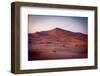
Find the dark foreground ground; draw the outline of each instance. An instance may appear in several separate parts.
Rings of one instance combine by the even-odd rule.
[[[31,47],[29,47],[28,54],[28,59],[29,61],[36,60],[46,60],[61,59],[72,59],[87,58],[88,57],[87,50],[86,48],[70,48],[65,46],[50,44],[37,44],[39,45],[35,45]]]

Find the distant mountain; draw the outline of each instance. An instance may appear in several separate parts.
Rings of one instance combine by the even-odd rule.
[[[48,31],[44,31],[33,33],[29,33],[28,36],[28,43],[31,44],[35,44],[33,45],[38,44],[57,44],[55,45],[61,44],[67,47],[76,48],[87,48],[87,40],[88,36],[86,34],[74,32],[62,29],[58,28],[54,28],[54,29]]]
[[[57,59],[68,59],[83,58],[87,58],[88,56],[87,41],[88,43],[87,39],[88,41],[88,36],[86,34],[78,33],[62,29],[58,28],[56,28],[51,30],[45,31],[44,31],[33,33],[29,33],[28,36],[28,60],[42,60]]]

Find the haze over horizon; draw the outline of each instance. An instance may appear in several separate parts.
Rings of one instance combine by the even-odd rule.
[[[55,28],[60,28],[66,30],[68,30],[74,32],[78,32],[86,34],[88,33],[88,18],[86,17],[78,17],[64,16],[54,16],[40,15],[29,15],[28,18],[28,31],[29,33],[33,33],[42,31],[46,31],[51,30]]]

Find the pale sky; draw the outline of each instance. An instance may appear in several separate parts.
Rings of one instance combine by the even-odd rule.
[[[29,15],[28,18],[28,32],[31,33],[43,31],[47,31],[55,28],[60,28],[66,30],[68,30],[74,32],[78,32],[86,34],[88,33],[88,18],[86,17],[77,17],[71,16],[73,17],[69,16],[52,16],[48,15],[50,16],[46,15]]]

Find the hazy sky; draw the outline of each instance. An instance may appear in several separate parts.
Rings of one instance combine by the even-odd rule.
[[[28,32],[31,33],[42,31],[45,31],[50,30],[56,28],[60,28],[74,32],[78,32],[82,33],[87,34],[88,30],[88,18],[86,17],[78,17],[64,16],[54,16],[40,15],[29,15],[28,18],[28,23],[29,29],[28,27]]]

